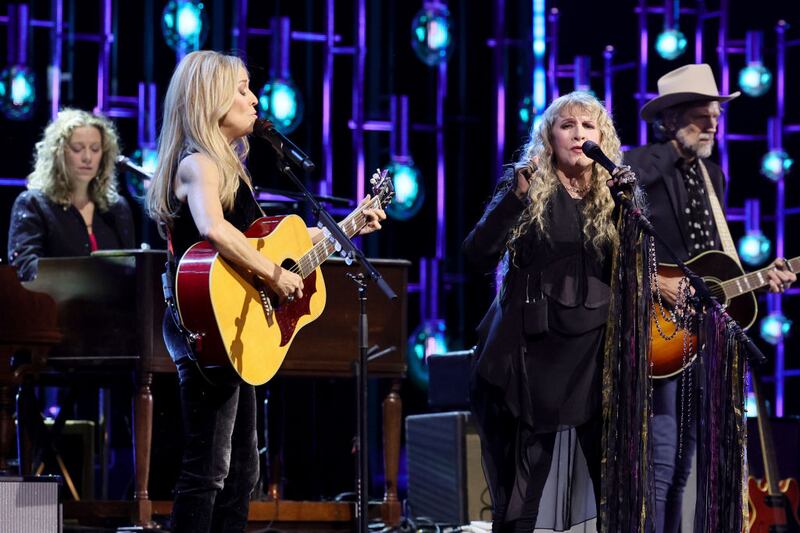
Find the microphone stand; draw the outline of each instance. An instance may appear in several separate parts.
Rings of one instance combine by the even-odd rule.
[[[611,187],[611,192],[620,202],[623,207],[632,215],[638,226],[647,234],[656,239],[688,279],[695,292],[696,309],[698,313],[703,306],[712,307],[718,311],[725,321],[727,326],[733,331],[735,337],[744,346],[749,364],[761,365],[766,362],[766,357],[745,332],[739,323],[730,316],[723,305],[713,296],[704,280],[690,269],[685,263],[678,258],[676,254],[654,228],[652,224],[639,208],[635,206],[625,191]]]
[[[279,160],[279,171],[291,180],[309,203],[320,224],[330,233],[325,237],[336,241],[341,247],[341,253],[349,265],[354,260],[361,264],[362,272],[356,275],[347,273],[347,277],[356,284],[359,301],[359,324],[358,337],[359,357],[354,363],[357,397],[356,407],[357,413],[357,432],[355,441],[356,459],[356,503],[355,507],[356,529],[357,533],[369,533],[368,514],[369,483],[368,452],[368,419],[367,415],[368,389],[368,377],[367,364],[369,359],[368,346],[368,322],[366,308],[366,291],[369,280],[375,282],[389,300],[396,300],[397,296],[381,275],[323,207],[292,170],[289,159],[283,152],[276,149]]]

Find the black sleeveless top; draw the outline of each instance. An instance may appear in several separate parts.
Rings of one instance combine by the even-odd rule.
[[[261,217],[262,213],[251,189],[243,179],[239,177],[239,185],[235,197],[233,206],[231,210],[224,212],[224,218],[235,227],[243,232],[256,220]],[[192,245],[205,239],[199,233],[192,217],[188,203],[183,201],[174,220],[171,232],[173,249],[175,259],[177,262]]]

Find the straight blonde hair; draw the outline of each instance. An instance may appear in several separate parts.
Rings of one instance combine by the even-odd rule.
[[[219,193],[220,201],[224,210],[232,210],[240,176],[251,187],[251,179],[243,164],[249,150],[249,144],[245,136],[229,143],[220,128],[220,123],[232,106],[238,82],[239,69],[247,69],[240,58],[211,51],[194,51],[185,56],[177,66],[170,81],[164,102],[164,113],[162,126],[158,141],[158,164],[146,196],[146,209],[149,216],[159,223],[171,227],[180,206],[174,195],[174,180],[181,158],[190,153],[200,153],[206,155],[215,163],[220,176]]]
[[[120,152],[117,133],[112,123],[105,117],[77,109],[64,108],[45,129],[42,139],[35,146],[35,157],[34,170],[27,176],[27,188],[33,190],[40,190],[53,202],[63,206],[69,206],[71,202],[72,187],[64,153],[75,129],[82,127],[94,127],[101,133],[102,154],[97,176],[89,182],[88,196],[100,211],[107,211],[109,207],[118,201],[116,173],[116,160]]]

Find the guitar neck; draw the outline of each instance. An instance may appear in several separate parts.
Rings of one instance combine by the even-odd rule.
[[[767,285],[769,281],[767,274],[771,267],[767,267],[762,269],[721,283],[722,288],[728,298],[733,298],[758,289]],[[793,272],[800,270],[800,256],[787,260],[788,268]]]
[[[324,238],[314,245],[311,250],[298,259],[297,264],[300,270],[301,277],[305,278],[318,267],[323,262],[335,252],[336,248],[336,242],[329,238]],[[357,234],[366,223],[366,217],[363,210],[381,208],[381,199],[376,196],[370,200],[367,204],[360,206],[338,224],[348,237],[352,237]]]
[[[774,450],[774,446],[768,417],[769,415],[766,406],[766,402],[761,392],[760,376],[755,368],[751,368],[751,384],[756,398],[757,408],[757,419],[763,458],[765,475],[767,482],[768,490],[770,495],[780,495],[779,478]]]

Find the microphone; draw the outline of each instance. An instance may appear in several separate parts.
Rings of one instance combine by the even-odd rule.
[[[304,153],[286,137],[277,130],[271,121],[263,119],[256,119],[253,129],[254,135],[268,141],[281,159],[287,159],[301,169],[306,173],[311,173],[315,169],[315,165],[308,156]]]
[[[123,155],[119,155],[115,161],[117,165],[126,169],[148,180],[153,178],[153,175],[140,166],[135,163],[129,158]]]
[[[613,176],[619,167],[608,158],[597,143],[587,139],[582,145],[582,150],[585,155],[602,166]]]
[[[585,155],[605,168],[610,173],[611,179],[606,182],[613,195],[618,196],[626,197],[636,185],[637,178],[629,166],[625,165],[619,166],[609,159],[599,146],[593,141],[587,140],[582,144],[581,149]]]

